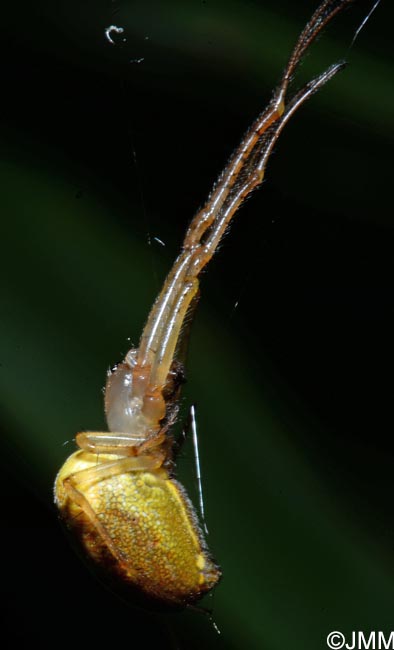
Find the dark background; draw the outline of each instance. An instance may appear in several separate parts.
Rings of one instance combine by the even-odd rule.
[[[2,9],[1,187],[2,193],[0,366],[2,537],[3,647],[116,647],[121,644],[168,648],[324,649],[330,630],[391,631],[394,594],[394,451],[392,402],[394,354],[392,334],[394,324],[392,183],[393,95],[391,82],[393,5],[383,0],[349,52],[349,43],[372,3],[358,2],[332,25],[303,64],[298,83],[344,56],[350,66],[301,109],[284,133],[270,162],[265,185],[242,209],[202,282],[202,297],[192,335],[183,408],[197,401],[204,487],[210,546],[224,571],[223,581],[207,602],[222,633],[219,637],[208,620],[192,612],[163,617],[139,612],[102,588],[75,556],[59,526],[51,495],[53,477],[72,447],[77,430],[104,428],[101,390],[107,367],[118,361],[138,337],[153,299],[179,247],[185,228],[247,126],[267,102],[298,33],[318,3],[252,0],[73,2],[16,2]],[[187,445],[180,464],[180,476],[196,498],[192,451]],[[112,46],[103,33],[111,23],[125,28]]]

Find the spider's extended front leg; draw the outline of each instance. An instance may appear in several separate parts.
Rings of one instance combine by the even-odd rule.
[[[167,277],[162,290],[154,304],[141,337],[139,348],[136,352],[134,373],[136,378],[142,371],[146,371],[146,385],[151,393],[156,395],[166,380],[192,302],[198,291],[200,274],[213,256],[235,213],[249,194],[262,183],[269,156],[283,128],[297,109],[343,67],[343,63],[335,64],[319,76],[308,83],[292,97],[288,98],[289,84],[304,54],[324,27],[341,11],[355,0],[324,0],[300,34],[281,79],[266,110],[252,124],[221,175],[202,209],[193,218],[186,233],[181,252]],[[145,403],[142,410],[147,410]]]

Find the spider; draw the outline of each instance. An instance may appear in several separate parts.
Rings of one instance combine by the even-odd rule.
[[[124,360],[109,373],[105,390],[105,409],[109,432],[79,432],[75,438],[79,449],[68,458],[56,477],[55,498],[61,517],[101,576],[122,592],[130,592],[145,605],[177,607],[191,606],[218,583],[221,573],[209,551],[195,511],[182,485],[174,477],[177,443],[171,431],[177,418],[180,391],[184,378],[183,362],[188,328],[199,297],[199,276],[214,254],[233,217],[247,196],[262,183],[269,157],[282,130],[297,109],[345,66],[343,62],[335,63],[288,98],[289,84],[304,54],[324,27],[353,0],[325,0],[319,6],[301,33],[291,54],[280,82],[268,106],[252,124],[220,176],[205,204],[194,217],[187,230],[181,250],[151,310],[137,349],[129,350]]]

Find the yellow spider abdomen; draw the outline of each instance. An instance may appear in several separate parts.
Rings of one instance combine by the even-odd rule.
[[[209,556],[194,510],[182,486],[172,478],[165,469],[133,471],[79,485],[76,491],[68,488],[68,479],[79,471],[95,467],[97,463],[97,455],[78,450],[68,458],[57,476],[55,487],[55,497],[65,524],[76,536],[85,554],[100,570],[101,575],[109,574],[112,583],[116,580],[145,596],[148,600],[176,606],[194,602],[217,583],[220,577],[220,571]],[[100,463],[117,457],[100,455]]]

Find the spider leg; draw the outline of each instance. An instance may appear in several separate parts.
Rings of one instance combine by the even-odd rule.
[[[190,304],[198,291],[200,273],[214,254],[235,213],[249,194],[261,184],[269,156],[276,141],[284,126],[299,106],[338,72],[344,64],[332,65],[328,70],[305,86],[300,92],[288,100],[286,96],[290,82],[303,56],[324,27],[341,11],[355,0],[326,0],[317,9],[299,37],[286,65],[281,81],[268,107],[251,126],[216,183],[206,203],[193,219],[186,234],[181,253],[176,260],[152,309],[141,337],[136,366],[134,370],[136,377],[141,368],[149,368],[147,382],[153,391],[163,385],[177,349],[177,345]]]
[[[101,462],[91,467],[74,472],[64,479],[64,485],[71,484],[73,488],[78,489],[83,486],[85,488],[94,483],[108,479],[115,476],[129,472],[142,471],[148,471],[157,469],[162,465],[164,458],[164,454],[158,450],[157,452],[136,457],[131,457],[119,458],[105,462]]]

